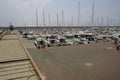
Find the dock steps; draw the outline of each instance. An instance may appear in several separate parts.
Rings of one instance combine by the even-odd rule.
[[[18,33],[15,34],[15,31],[13,36],[13,34],[7,34],[3,36],[2,37],[1,41],[0,42],[0,80],[41,80],[40,77],[35,69],[35,67],[33,65],[33,60],[32,62],[28,55],[24,49],[24,48],[21,44],[21,42],[20,42]]]
[[[21,80],[21,79],[25,80],[25,78],[30,78],[34,77],[34,79],[32,80],[39,80],[38,77],[37,77],[33,67],[31,64],[30,60],[22,60],[24,61],[20,61],[8,62],[0,63],[0,80],[19,80],[17,79]]]

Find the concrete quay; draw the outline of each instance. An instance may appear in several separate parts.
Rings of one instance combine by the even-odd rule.
[[[54,47],[43,49],[37,49],[34,45],[32,41],[22,37],[21,35],[5,35],[0,42],[0,55],[1,59],[0,60],[0,80],[11,80],[9,79],[16,80],[27,80],[25,79],[32,80],[40,80],[38,76],[42,77],[41,80],[87,80],[120,80],[120,75],[119,77],[120,71],[120,56],[119,51],[115,51],[113,48],[113,44],[109,42],[92,44],[82,45],[72,46],[68,46]],[[36,70],[42,71],[37,73],[39,74],[37,76]],[[21,45],[20,41],[22,41],[24,46],[24,47]],[[35,65],[33,67],[33,61]],[[39,68],[35,69],[35,66]],[[27,52],[28,53],[30,54],[28,56]]]
[[[36,63],[39,68],[47,79],[48,80],[120,80],[120,75],[119,77],[120,71],[120,56],[119,51],[116,51],[112,48],[114,48],[113,44],[110,42],[109,44],[108,42],[102,43],[91,44],[74,46],[73,46],[53,47],[44,49],[37,49],[33,47],[32,46],[34,46],[32,42],[30,40],[24,39],[23,40],[23,41],[26,47],[33,59]],[[30,46],[31,43],[31,47]]]

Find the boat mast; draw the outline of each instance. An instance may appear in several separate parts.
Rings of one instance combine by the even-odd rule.
[[[43,22],[44,28],[46,26],[45,19],[45,13],[43,9]]]
[[[101,26],[104,26],[103,19],[103,15],[101,18]]]
[[[78,26],[80,26],[80,1],[78,1]]]
[[[72,26],[71,24],[72,28],[74,26],[73,19],[73,15],[71,18],[72,23],[71,21]]]
[[[92,26],[94,26],[94,2],[93,0],[92,11]]]
[[[56,14],[57,20],[57,28],[59,25],[59,20],[58,13]]]
[[[62,9],[62,26],[64,26],[64,11]]]
[[[110,20],[110,26],[113,26],[113,21],[111,17]]]
[[[113,26],[115,26],[116,25],[116,21],[114,17],[113,22]]]
[[[49,26],[51,26],[51,18],[49,12],[48,14]]]
[[[120,26],[120,19],[119,17],[118,26]]]
[[[109,16],[107,16],[107,28],[109,25]]]
[[[36,25],[38,28],[38,12],[36,7]]]
[[[99,16],[97,19],[97,25],[100,26]]]

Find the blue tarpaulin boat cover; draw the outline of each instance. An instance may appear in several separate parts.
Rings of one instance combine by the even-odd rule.
[[[47,36],[47,38],[53,39],[57,38],[57,36]]]

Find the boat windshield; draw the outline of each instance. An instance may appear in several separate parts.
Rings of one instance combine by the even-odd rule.
[[[61,39],[59,40],[61,43],[65,43],[65,39]]]
[[[38,45],[44,45],[45,44],[44,41],[38,41],[38,43],[37,41]]]
[[[66,39],[73,39],[75,37],[73,36],[66,36]]]
[[[53,44],[55,43],[55,40],[50,40],[50,43]]]

